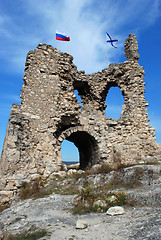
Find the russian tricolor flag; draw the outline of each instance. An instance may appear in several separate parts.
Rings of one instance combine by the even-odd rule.
[[[70,37],[66,36],[67,35],[62,33],[56,32],[56,40],[65,41],[70,41]]]

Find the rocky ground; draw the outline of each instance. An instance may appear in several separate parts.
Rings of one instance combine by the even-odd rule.
[[[10,208],[1,213],[0,224],[2,231],[15,234],[26,231],[32,228],[39,229],[46,229],[50,233],[40,240],[54,240],[58,238],[61,240],[69,239],[68,240],[80,239],[84,240],[86,239],[90,240],[97,239],[121,240],[130,239],[128,240],[137,239],[161,239],[161,209],[158,207],[137,207],[125,208],[125,213],[122,215],[111,216],[104,213],[81,215],[72,215],[69,209],[72,207],[73,196],[65,196],[53,194],[50,196],[45,198],[34,200],[29,199],[12,205]],[[76,229],[76,223],[79,218],[87,223],[88,227],[84,229]]]
[[[156,181],[152,181],[143,186],[127,190],[126,191],[127,195],[136,199],[141,203],[131,206],[124,206],[125,213],[121,215],[110,216],[105,213],[92,213],[84,215],[72,215],[71,211],[73,204],[74,196],[70,195],[60,195],[54,193],[46,197],[33,200],[33,199],[22,200],[18,202],[13,202],[11,206],[0,214],[0,233],[2,237],[6,233],[15,235],[26,231],[46,229],[48,233],[47,236],[40,238],[40,240],[53,240],[57,239],[62,240],[97,240],[97,239],[101,240],[105,239],[112,240],[122,240],[145,239],[154,240],[152,239],[161,240],[161,185],[160,180]],[[87,227],[83,229],[77,229],[76,226],[78,220],[86,221]]]

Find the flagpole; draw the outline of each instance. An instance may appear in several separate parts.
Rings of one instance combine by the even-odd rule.
[[[108,43],[107,45],[107,69],[108,67]]]

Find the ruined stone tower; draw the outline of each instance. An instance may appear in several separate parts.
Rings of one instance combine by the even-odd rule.
[[[11,111],[2,153],[0,165],[1,171],[1,189],[13,189],[17,186],[25,179],[33,179],[40,175],[47,177],[53,172],[59,170],[62,162],[61,155],[61,144],[64,138],[74,143],[79,150],[80,160],[80,168],[84,169],[95,164],[105,162],[114,168],[119,164],[127,165],[141,163],[159,158],[160,150],[160,145],[156,143],[154,129],[150,126],[147,111],[148,102],[145,99],[144,94],[145,90],[144,75],[144,70],[138,63],[139,58],[137,41],[135,35],[130,34],[128,38],[125,42],[125,55],[127,59],[124,63],[112,64],[106,69],[99,72],[88,75],[81,71],[77,71],[76,67],[73,63],[73,57],[67,53],[63,53],[48,45],[44,44],[39,44],[35,50],[29,52],[27,56],[25,68],[24,80],[21,93],[21,105],[13,104]],[[110,88],[115,86],[119,87],[124,98],[124,103],[120,119],[111,119],[105,117],[105,99]],[[77,100],[74,90],[77,90],[82,99],[83,107]]]

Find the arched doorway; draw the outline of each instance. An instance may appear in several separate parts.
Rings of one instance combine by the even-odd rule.
[[[87,132],[85,131],[72,131],[70,132],[68,128],[68,134],[66,134],[66,138],[65,139],[69,141],[74,143],[74,144],[78,149],[79,153],[79,157],[80,169],[85,169],[95,164],[99,161],[99,152],[98,145],[96,139]]]
[[[61,144],[61,154],[62,162],[67,165],[69,165],[79,163],[79,153],[78,149],[73,142],[69,141],[66,139],[65,138]]]
[[[73,132],[69,137],[65,138],[69,141],[73,142],[78,149],[79,151],[79,157],[80,165],[80,169],[84,169],[88,167],[90,167],[96,163],[97,160],[98,162],[98,148],[95,138],[90,135],[87,132],[83,131]]]

